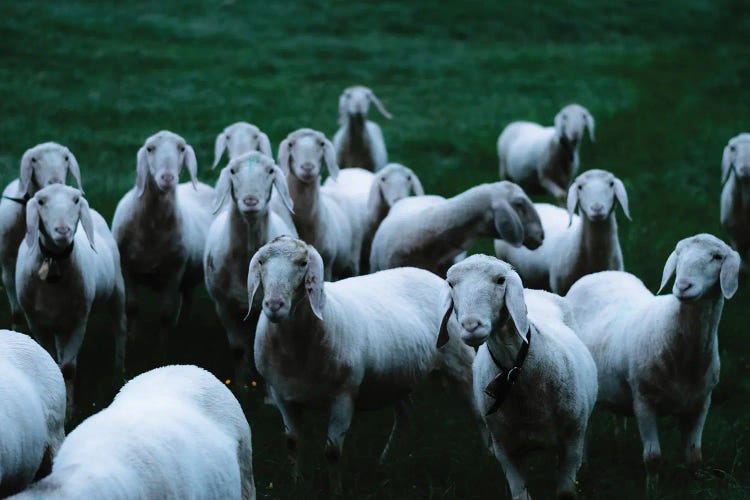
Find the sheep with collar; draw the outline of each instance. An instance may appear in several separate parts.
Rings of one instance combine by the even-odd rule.
[[[387,163],[387,151],[382,132],[378,124],[367,119],[367,113],[372,102],[383,116],[388,119],[393,118],[370,88],[362,86],[353,86],[345,89],[339,99],[339,116],[338,120],[340,127],[334,136],[333,143],[336,153],[336,162],[342,168],[360,168],[370,171],[376,171],[384,167]]]

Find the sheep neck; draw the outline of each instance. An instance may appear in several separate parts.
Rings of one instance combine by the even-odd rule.
[[[718,284],[703,297],[693,302],[687,302],[677,301],[676,322],[677,328],[672,329],[664,344],[664,351],[671,361],[684,369],[702,377],[713,358],[713,353],[717,346],[717,330],[723,308],[724,300]]]
[[[569,175],[573,173],[572,172],[576,157],[578,153],[578,143],[574,147],[565,139],[565,144],[561,143],[559,135],[555,134],[553,137],[553,142],[550,153],[550,164],[559,167],[556,169]]]
[[[613,207],[607,218],[601,221],[594,221],[588,218],[585,214],[581,213],[580,247],[583,252],[584,262],[594,269],[599,269],[606,268],[613,249],[618,245],[618,229]]]
[[[320,227],[320,205],[321,201],[320,196],[320,177],[310,183],[306,183],[297,178],[295,174],[291,171],[288,177],[288,187],[295,209],[292,218],[301,239],[313,245],[316,240],[317,234],[317,228]]]
[[[494,358],[503,368],[508,369],[513,367],[524,342],[514,323],[506,312],[503,312],[506,318],[502,326],[493,330],[486,342],[488,349]],[[500,368],[496,367],[499,373]]]
[[[365,133],[365,115],[360,113],[350,114],[349,113],[347,123],[347,139],[351,147],[361,148],[365,146],[365,141],[364,137]]]
[[[252,256],[265,242],[267,238],[269,213],[267,207],[262,211],[252,215],[246,215],[242,213],[234,202],[230,206],[229,218],[230,232],[230,244],[233,250],[240,250],[237,253],[245,256],[247,261],[244,266],[245,268],[249,265],[249,261]]]
[[[356,166],[371,171],[375,169],[370,148],[369,140],[367,140],[366,119],[364,114],[358,113],[352,115],[348,115],[345,135],[343,143],[344,149],[348,151],[348,155],[344,155],[349,158],[346,165],[340,165],[343,167],[351,167]]]
[[[744,211],[746,207],[750,207],[750,180],[746,180],[745,182],[740,182],[735,173],[731,173],[732,176],[728,182],[732,182],[731,191],[733,196],[732,197],[734,208]]]
[[[369,205],[370,209],[368,213],[367,227],[368,231],[373,233],[388,214],[390,208],[383,198],[382,194],[379,189],[370,197],[374,199],[369,200]]]

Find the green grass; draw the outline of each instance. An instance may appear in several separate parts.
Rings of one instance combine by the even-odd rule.
[[[12,2],[4,0],[0,24],[0,182],[14,179],[24,149],[49,139],[68,145],[79,160],[89,202],[109,219],[120,196],[134,183],[135,154],[145,137],[162,128],[182,134],[197,150],[201,178],[212,182],[218,174],[209,170],[215,135],[228,123],[243,119],[260,125],[276,145],[289,131],[304,126],[335,132],[337,97],[344,87],[358,82],[371,86],[396,117],[390,122],[380,118],[391,158],[416,169],[428,192],[450,195],[497,177],[495,139],[505,123],[518,118],[550,123],[560,106],[576,100],[589,108],[597,119],[597,142],[582,145],[582,168],[605,168],[622,178],[628,189],[634,222],[621,222],[621,239],[627,267],[655,290],[665,259],[678,239],[703,231],[724,236],[718,222],[719,158],[727,139],[750,128],[750,10],[744,1],[582,2],[439,2],[160,2]],[[436,382],[430,382],[417,396],[417,425],[398,445],[389,465],[375,465],[391,423],[389,411],[357,415],[345,446],[345,489],[348,496],[360,498],[483,498],[507,494],[504,478],[495,460],[483,454],[475,428],[459,403]],[[748,282],[743,278],[738,295],[727,304],[720,331],[722,375],[704,433],[704,455],[711,479],[693,480],[680,464],[679,439],[670,420],[662,423],[662,444],[666,458],[661,490],[665,498],[744,498],[750,496],[750,352],[745,335],[750,319]],[[304,452],[305,482],[292,485],[285,461],[281,422],[275,410],[259,403],[257,394],[248,412],[254,435],[256,478],[261,498],[325,497],[325,472],[320,447],[324,440],[322,417],[309,419],[313,438]],[[597,412],[589,429],[589,462],[580,475],[581,498],[638,498],[644,489],[636,422],[615,436],[613,417]],[[204,291],[200,293],[191,316],[183,319],[171,338],[173,361],[198,363],[226,379],[231,363],[225,337]],[[93,321],[80,359],[78,420],[107,404],[117,388],[109,379],[109,323],[101,315]],[[553,495],[552,462],[542,459],[532,473],[531,491],[543,498]],[[155,365],[148,341],[142,341],[129,349],[130,376]],[[9,325],[9,313],[2,299],[0,324]]]

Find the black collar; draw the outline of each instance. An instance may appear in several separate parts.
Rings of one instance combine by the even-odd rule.
[[[45,246],[40,237],[39,242],[39,248],[43,258],[43,262],[38,272],[38,276],[42,280],[53,284],[59,282],[62,277],[60,266],[60,261],[69,259],[72,253],[74,245],[74,240],[65,248],[61,251],[57,252]]]
[[[12,201],[21,205],[26,205],[31,196],[28,192],[21,197],[2,196],[2,198]]]
[[[492,360],[500,372],[484,389],[484,393],[495,400],[485,415],[487,416],[496,412],[507,397],[511,388],[517,380],[528,353],[530,347],[531,331],[533,327],[529,324],[529,329],[526,338],[518,353],[513,365],[510,369],[506,369],[501,365],[492,352],[487,344],[487,350]]]

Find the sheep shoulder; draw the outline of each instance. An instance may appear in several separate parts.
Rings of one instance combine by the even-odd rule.
[[[514,122],[505,129],[498,142],[498,147],[504,156],[507,167],[507,172],[510,179],[520,183],[536,183],[539,173],[544,167],[549,156],[549,150],[555,135],[554,127],[546,127],[530,122]]]

